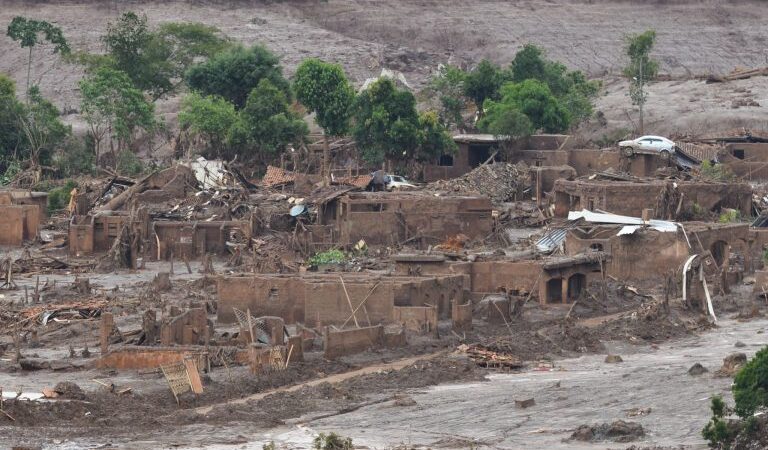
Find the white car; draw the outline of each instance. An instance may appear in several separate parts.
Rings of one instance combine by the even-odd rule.
[[[385,176],[386,189],[390,191],[394,190],[405,189],[410,189],[418,187],[401,176],[389,174]]]
[[[629,157],[636,153],[659,153],[663,158],[668,159],[671,155],[675,153],[676,145],[674,142],[666,138],[659,136],[644,136],[631,140],[621,141],[618,145],[625,156]]]

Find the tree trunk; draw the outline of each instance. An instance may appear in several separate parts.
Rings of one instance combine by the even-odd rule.
[[[331,178],[330,175],[330,154],[328,136],[325,132],[324,134],[323,151],[323,167],[322,171],[324,179],[324,182],[326,186],[330,185]]]
[[[33,47],[31,46],[29,47],[28,64],[27,72],[26,87],[25,96],[27,103],[28,105],[29,103],[29,93],[30,83],[31,71],[32,51]]]

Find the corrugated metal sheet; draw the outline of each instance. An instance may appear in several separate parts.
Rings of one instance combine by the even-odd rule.
[[[537,250],[543,253],[550,253],[561,246],[564,241],[568,231],[574,227],[576,222],[574,221],[564,227],[551,229],[545,233],[545,235],[536,242],[536,246]]]

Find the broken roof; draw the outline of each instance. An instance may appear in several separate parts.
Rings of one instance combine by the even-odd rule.
[[[588,222],[624,225],[617,235],[631,234],[641,227],[647,227],[662,232],[677,232],[678,225],[674,222],[652,219],[646,222],[642,218],[605,213],[595,213],[585,209],[581,211],[570,211],[568,215],[568,220],[575,220],[582,219]]]

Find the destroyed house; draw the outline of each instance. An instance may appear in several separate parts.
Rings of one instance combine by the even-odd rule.
[[[685,222],[677,225],[675,231],[662,231],[648,227],[628,227],[618,224],[600,224],[582,223],[570,229],[565,238],[565,252],[569,255],[577,255],[593,252],[602,252],[610,255],[605,267],[607,275],[643,286],[658,286],[664,278],[680,271],[688,258],[693,255],[710,255],[722,275],[725,287],[741,279],[744,272],[750,272],[756,263],[749,239],[749,228],[747,224],[723,224],[696,222]]]
[[[608,258],[603,252],[592,252],[584,254],[571,256],[550,257],[536,260],[495,259],[466,262],[449,261],[442,255],[399,255],[394,257],[396,274],[418,274],[424,276],[455,274],[461,274],[467,278],[471,300],[476,303],[490,295],[501,293],[522,297],[533,295],[543,304],[571,303],[580,297],[591,282],[601,277],[601,268]]]
[[[46,219],[47,205],[47,193],[18,190],[0,190],[0,245],[15,246],[20,246],[26,241],[34,240],[38,236],[39,224]]]
[[[253,316],[273,316],[283,318],[287,324],[306,323],[314,326],[329,325],[350,325],[355,310],[354,320],[370,325],[396,323],[405,317],[420,315],[428,317],[434,313],[434,319],[450,317],[451,303],[465,304],[464,276],[452,275],[425,277],[385,276],[344,273],[346,274],[319,274],[291,275],[268,274],[248,276],[230,276],[220,277],[217,284],[218,300],[217,319],[219,323],[236,323],[235,309],[243,311],[249,310]]]
[[[443,179],[456,178],[491,160],[502,161],[501,153],[502,143],[516,155],[522,151],[555,150],[560,149],[567,140],[568,136],[564,135],[535,135],[510,143],[504,143],[502,138],[488,134],[462,134],[453,137],[458,149],[454,155],[443,155],[433,164],[426,164],[423,170],[423,179],[427,182]],[[509,162],[517,162],[525,159],[511,155]],[[548,164],[530,164],[533,165],[565,165],[566,161]]]
[[[653,180],[633,181],[580,180],[557,180],[554,187],[555,217],[567,217],[569,211],[586,209],[591,211],[598,210],[626,216],[641,216],[644,209],[653,209],[656,215],[664,218],[664,211],[673,213],[675,217],[691,214],[694,210],[719,212],[723,208],[732,208],[747,216],[751,214],[752,196],[751,187],[745,183],[727,183]]]
[[[461,233],[472,239],[483,239],[493,230],[492,205],[487,197],[461,196],[436,196],[418,192],[350,192],[343,195],[334,197],[322,204],[316,227],[311,228],[313,236],[308,237],[314,242],[320,242],[322,233],[332,237],[338,245],[351,245],[363,239],[368,245],[394,245],[408,242],[433,244],[441,242],[447,238]]]

